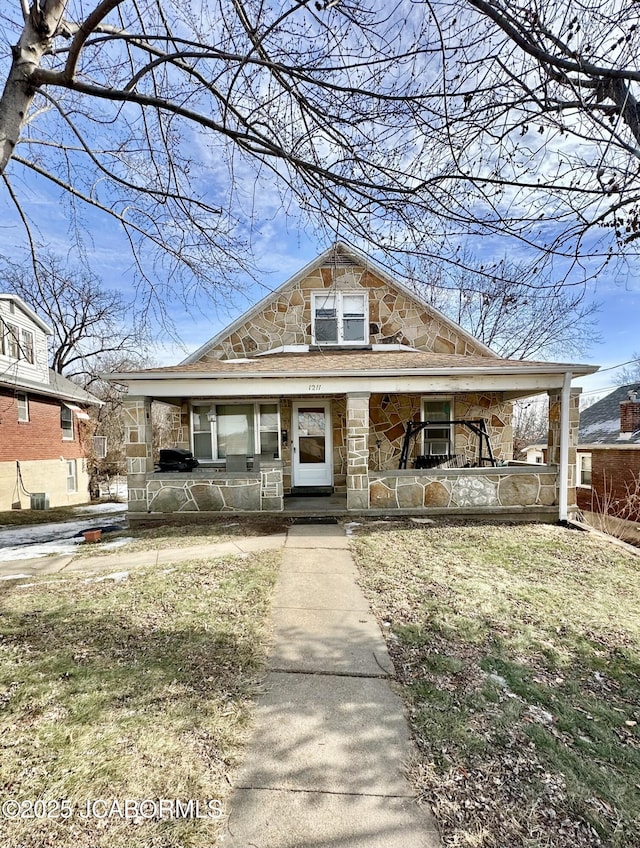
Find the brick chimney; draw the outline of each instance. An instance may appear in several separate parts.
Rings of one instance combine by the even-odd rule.
[[[620,433],[632,433],[640,430],[640,392],[637,388],[628,392],[628,399],[620,403]]]

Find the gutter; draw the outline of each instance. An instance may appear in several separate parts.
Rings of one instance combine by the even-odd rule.
[[[290,378],[357,377],[403,377],[407,376],[444,377],[490,375],[521,376],[529,375],[538,376],[553,374],[569,374],[571,378],[595,373],[599,366],[558,365],[544,368],[492,367],[459,368],[451,369],[381,369],[326,371],[265,371],[232,373],[232,371],[216,372],[192,371],[103,373],[99,376],[107,380],[126,382],[141,380],[207,379],[243,379]]]

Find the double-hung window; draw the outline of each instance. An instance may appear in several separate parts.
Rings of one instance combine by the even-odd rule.
[[[61,418],[62,438],[65,440],[73,440],[74,436],[73,417],[73,413],[71,408],[64,404],[61,406]]]
[[[27,394],[23,393],[17,393],[16,396],[18,417],[18,421],[24,423],[29,421],[29,407]]]
[[[440,455],[451,454],[453,442],[452,435],[451,415],[452,405],[451,399],[423,399],[422,422],[430,422],[423,428],[422,435],[423,440],[421,452],[425,455]]]
[[[238,454],[254,457],[261,454],[277,458],[279,454],[279,409],[277,403],[255,401],[247,403],[195,404],[192,408],[193,436],[193,453],[199,461],[212,461],[224,459],[227,455]]]
[[[7,323],[5,325],[3,337],[3,354],[14,359],[18,359],[20,355],[20,337],[18,327],[13,324]]]
[[[328,292],[316,293],[312,295],[313,331],[314,343],[320,345],[350,345],[365,344],[368,340],[368,309],[366,292],[349,292],[334,291]]]
[[[21,333],[20,354],[28,363],[33,364],[34,362],[34,336],[32,332],[22,328]]]
[[[577,453],[577,485],[580,487],[591,487],[592,483],[592,455],[589,453]]]
[[[75,493],[78,491],[77,470],[77,465],[76,460],[67,460],[67,493]]]

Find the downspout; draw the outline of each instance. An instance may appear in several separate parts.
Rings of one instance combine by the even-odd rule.
[[[570,404],[572,372],[566,372],[564,376],[561,397],[560,432],[560,459],[559,482],[559,522],[567,522],[568,516],[569,459]]]

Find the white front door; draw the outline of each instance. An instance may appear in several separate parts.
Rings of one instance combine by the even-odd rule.
[[[317,401],[303,402],[293,402],[293,443],[293,485],[298,487],[315,486],[332,486],[331,410],[329,401]]]

